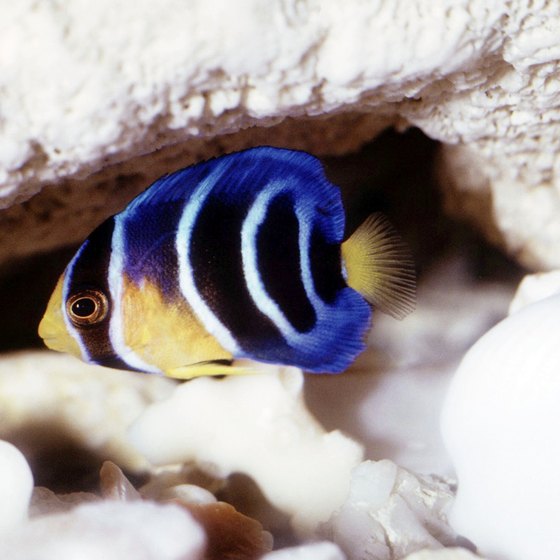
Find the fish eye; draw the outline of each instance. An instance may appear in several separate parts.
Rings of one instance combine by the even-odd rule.
[[[109,305],[108,300],[104,293],[98,290],[83,290],[69,297],[66,303],[67,315],[76,326],[87,326],[97,324],[104,320],[107,315]]]

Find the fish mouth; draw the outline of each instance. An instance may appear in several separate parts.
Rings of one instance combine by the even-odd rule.
[[[57,338],[55,337],[42,337],[43,342],[47,345],[50,343],[48,342],[56,342]]]
[[[63,323],[57,323],[47,319],[44,319],[39,326],[38,333],[44,344],[49,349],[58,352],[71,354],[79,358],[82,358],[82,354],[77,344],[72,338],[65,328]]]
[[[54,336],[43,336],[41,337],[42,339],[44,344],[48,349],[61,352],[63,352],[66,350],[61,349],[60,339],[58,337]]]
[[[61,326],[59,325],[49,317],[43,317],[39,325],[38,330],[38,334],[45,342],[50,341],[54,341],[60,337]]]

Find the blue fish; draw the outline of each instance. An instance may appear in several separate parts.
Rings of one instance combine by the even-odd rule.
[[[134,199],[125,210],[102,223],[82,244],[58,281],[38,330],[49,348],[74,354],[89,363],[186,379],[198,376],[244,373],[250,368],[246,360],[297,366],[310,372],[342,372],[365,349],[365,339],[371,322],[372,306],[401,318],[414,307],[415,287],[414,268],[405,246],[382,215],[373,214],[344,242],[345,216],[339,189],[327,180],[319,160],[304,152],[260,146],[217,158],[165,175]]]

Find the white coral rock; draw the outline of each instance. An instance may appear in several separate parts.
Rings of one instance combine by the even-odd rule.
[[[345,556],[337,545],[331,542],[321,542],[306,544],[295,547],[280,549],[267,554],[261,560],[345,560]]]
[[[497,325],[479,340],[465,356],[451,384],[442,416],[442,428],[445,441],[457,471],[458,493],[450,518],[453,528],[472,541],[488,556],[513,560],[531,560],[560,557],[560,533],[558,529],[558,503],[560,499],[560,445],[558,437],[560,390],[560,347],[558,343],[558,318],[560,314],[560,295],[555,295],[522,308]]]
[[[264,10],[259,0],[148,1],[69,0],[61,11],[57,4],[22,0],[3,6],[0,33],[0,204],[4,208],[39,191],[45,184],[72,177],[85,178],[95,171],[181,142],[190,161],[235,145],[273,142],[333,153],[350,149],[373,137],[382,127],[392,123],[412,124],[451,147],[442,152],[451,184],[477,201],[467,213],[506,245],[520,260],[534,267],[550,267],[560,263],[560,179],[560,111],[559,59],[560,10],[555,0],[415,0],[327,3],[316,0],[269,0]],[[287,118],[344,115],[349,116],[313,133],[308,121],[289,129],[242,132],[252,126],[269,127]],[[46,236],[52,235],[40,220],[47,214],[72,215],[72,207],[61,213],[64,197],[42,200],[32,224]],[[114,168],[101,178],[92,177],[88,193],[99,199],[99,183],[117,181],[124,169]],[[240,132],[239,140],[224,140],[211,150],[200,141]],[[129,176],[148,164],[137,160],[126,168]],[[83,195],[74,204],[87,207],[92,197]],[[15,214],[3,226],[7,237]],[[35,236],[39,248],[48,248],[41,236]],[[57,237],[49,246],[69,240]]]
[[[67,512],[39,517],[29,522],[0,542],[0,557],[12,560],[91,560],[121,560],[128,557],[137,560],[202,560],[206,541],[204,531],[183,508],[175,505],[163,505],[150,502],[118,502],[104,501],[79,506]]]
[[[316,0],[272,0],[263,11],[259,0],[244,0],[232,4],[222,0],[122,2],[71,0],[61,12],[56,6],[24,0],[3,8],[0,68],[2,95],[2,114],[10,116],[1,123],[0,163],[3,205],[37,191],[39,182],[102,167],[107,161],[148,151],[181,138],[216,135],[238,130],[256,122],[267,126],[285,117],[325,114],[352,108],[384,107],[384,111],[396,112],[386,104],[422,97],[425,111],[435,113],[434,98],[448,100],[441,87],[433,88],[434,77],[461,71],[464,83],[456,83],[454,90],[471,90],[464,68],[478,58],[494,55],[507,35],[507,29],[497,36],[496,27],[506,15],[502,2],[440,0],[436,5],[428,0],[364,3],[326,4]],[[448,134],[458,137],[458,127],[447,121]],[[421,111],[407,110],[422,119]],[[485,78],[477,72],[478,84]]]
[[[531,274],[525,276],[520,283],[514,296],[510,304],[509,309],[510,314],[514,313],[526,306],[537,301],[544,299],[555,294],[560,293],[560,269],[548,272]]]
[[[0,407],[2,414],[0,437],[15,439],[37,451],[66,439],[74,444],[106,458],[111,458],[126,468],[137,469],[146,467],[147,463],[126,440],[126,431],[135,418],[151,403],[169,396],[177,383],[167,379],[88,365],[68,355],[45,351],[30,351],[3,356],[0,360]]]
[[[351,469],[361,461],[363,451],[361,446],[337,431],[325,432],[305,407],[302,396],[303,375],[295,368],[262,367],[264,373],[239,377],[231,376],[221,380],[206,378],[196,379],[177,388],[170,399],[151,405],[131,427],[130,439],[139,451],[153,463],[161,465],[194,461],[214,474],[224,477],[237,471],[252,477],[272,504],[291,515],[294,528],[303,533],[311,533],[320,522],[325,521],[343,502],[348,491]]]
[[[434,478],[416,476],[387,460],[377,462],[367,461],[358,466],[353,472],[350,493],[341,509],[332,517],[326,528],[336,544],[340,546],[350,560],[369,558],[380,560],[398,560],[410,553],[425,548],[440,548],[454,539],[454,534],[447,524],[446,515],[454,495],[447,484]]]
[[[413,553],[405,558],[404,560],[476,560],[481,558],[468,550],[461,548],[446,548],[448,549],[432,550],[425,550]]]
[[[33,477],[27,461],[19,450],[8,442],[0,441],[0,537],[4,537],[26,520],[33,486]]]

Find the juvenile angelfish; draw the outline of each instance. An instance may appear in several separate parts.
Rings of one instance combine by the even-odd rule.
[[[125,210],[102,223],[83,243],[58,281],[38,330],[49,349],[71,353],[86,361],[110,367],[156,373],[184,379],[204,375],[245,373],[245,359],[296,366],[311,372],[339,372],[347,368],[365,346],[365,338],[371,322],[372,306],[401,318],[414,307],[415,282],[412,262],[404,245],[381,215],[373,214],[344,242],[345,217],[339,189],[327,180],[319,160],[303,152],[261,146],[213,159],[162,177],[131,202]]]

